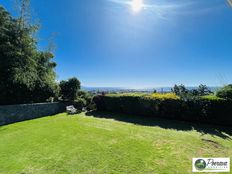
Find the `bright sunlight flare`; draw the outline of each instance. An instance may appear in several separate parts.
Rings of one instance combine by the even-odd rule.
[[[138,12],[141,11],[144,6],[144,4],[143,0],[132,0],[131,4],[130,2],[131,7],[134,12]]]

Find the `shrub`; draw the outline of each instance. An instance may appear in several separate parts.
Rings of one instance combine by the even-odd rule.
[[[86,100],[82,98],[77,98],[74,102],[73,104],[76,109],[82,111],[82,110],[86,105]]]
[[[179,109],[178,105],[181,105],[180,100],[178,100],[175,96],[174,100],[173,98],[167,98],[169,97],[164,98],[161,94],[156,96],[154,96],[146,94],[122,94],[118,95],[112,94],[114,95],[98,96],[94,97],[94,102],[96,103],[98,111],[99,110],[104,110],[108,111],[124,113],[131,114],[147,115],[158,116],[165,116],[165,115],[170,118],[176,117],[179,113]]]
[[[232,85],[228,85],[220,89],[216,92],[216,96],[222,98],[229,100],[232,100]]]
[[[152,98],[164,100],[167,99],[179,100],[181,98],[178,96],[174,93],[165,93],[163,94],[159,93],[155,93],[151,95]]]
[[[214,95],[205,95],[207,96],[202,96],[201,99],[210,100],[225,100],[225,99],[218,97]]]
[[[178,98],[173,94],[159,94],[155,95],[141,94],[112,94],[114,95],[95,96],[93,100],[96,104],[98,110],[105,111],[116,112],[128,114],[134,114],[142,116],[147,116],[168,118],[182,120],[199,122],[221,124],[228,125],[232,125],[232,101],[223,99],[215,96],[210,96],[198,97],[186,100]]]
[[[93,111],[97,109],[97,107],[95,103],[93,102],[91,102],[88,106],[87,104],[86,110],[89,111]]]
[[[77,93],[79,99],[80,98],[81,98],[85,100],[86,102],[86,106],[90,104],[92,101],[93,95],[92,95],[88,92],[82,90],[78,91],[78,95]]]

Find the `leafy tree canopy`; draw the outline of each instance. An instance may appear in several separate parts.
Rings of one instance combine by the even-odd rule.
[[[37,40],[34,36],[39,27],[36,25],[29,24],[26,20],[25,12],[22,11],[25,10],[23,0],[22,3],[21,14],[18,18],[14,18],[0,5],[0,97],[0,104],[14,104],[19,103],[42,102],[49,98],[49,97],[56,96],[58,90],[59,90],[55,80],[56,75],[54,71],[56,64],[52,60],[53,54],[49,52],[44,52],[37,49]]]
[[[73,77],[74,78],[71,78],[66,81],[61,81],[59,87],[60,85],[61,92],[60,90],[61,95],[64,100],[68,100],[73,101],[78,98],[78,91],[80,90],[80,86],[81,84],[79,80],[77,78]]]
[[[185,99],[191,98],[195,98],[200,96],[204,96],[208,95],[212,93],[210,89],[205,85],[198,85],[200,86],[196,89],[192,89],[192,90],[187,89],[184,85],[180,84],[182,85],[176,85],[172,88],[172,92],[174,92],[174,93],[182,98],[187,98]]]

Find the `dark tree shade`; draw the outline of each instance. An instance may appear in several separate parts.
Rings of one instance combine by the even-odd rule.
[[[74,101],[76,98],[77,100],[78,94],[79,89],[80,91],[80,85],[81,85],[80,81],[76,78],[75,77],[73,78],[68,79],[70,80],[65,81],[61,81],[60,83],[61,95],[64,100],[69,100]]]

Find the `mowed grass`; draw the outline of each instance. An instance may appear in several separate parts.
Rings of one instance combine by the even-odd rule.
[[[128,115],[128,116],[106,113],[88,114],[88,116],[83,113],[78,115],[70,116],[63,114],[22,122],[0,127],[0,173],[7,174],[21,173],[30,174],[56,174],[71,173],[76,174],[80,173],[89,174],[115,173],[130,174],[140,173],[145,174],[183,174],[192,173],[192,157],[232,157],[232,138],[230,133],[226,133],[212,126],[203,125],[199,126],[193,126],[189,123],[158,119],[145,122]],[[122,121],[126,116],[130,119]]]

